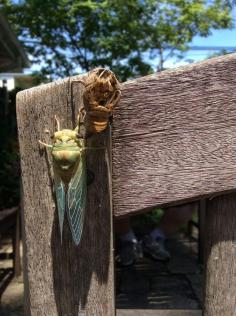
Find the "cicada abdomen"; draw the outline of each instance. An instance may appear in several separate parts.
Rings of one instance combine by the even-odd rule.
[[[49,145],[39,141],[43,146],[50,147],[52,150],[54,177],[54,187],[56,196],[58,213],[61,238],[62,238],[65,213],[67,213],[67,216],[74,243],[78,245],[81,239],[83,227],[85,209],[86,205],[86,191],[87,187],[86,178],[86,162],[84,140],[78,138],[78,129],[72,130],[66,129],[60,130],[59,121],[55,118],[57,122],[57,130],[53,136],[53,144]]]
[[[87,136],[92,134],[101,132],[107,128],[110,119],[113,113],[113,109],[119,101],[121,93],[120,89],[120,85],[114,73],[107,69],[102,68],[98,68],[91,71],[87,76],[84,82],[85,88],[83,95],[84,107],[84,124]]]

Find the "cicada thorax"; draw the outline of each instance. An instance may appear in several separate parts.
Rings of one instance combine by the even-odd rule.
[[[53,162],[54,168],[56,172],[61,178],[65,185],[67,186],[78,168],[78,164],[80,163],[82,152],[83,154],[83,145],[81,141],[77,139],[77,132],[70,130],[62,130],[55,133],[53,139],[54,137],[52,152]]]
[[[119,83],[114,74],[110,70],[99,68],[90,72],[85,82],[85,90],[83,96],[85,114],[84,119],[84,123],[87,134],[99,133],[106,129],[109,123],[111,117],[113,113],[113,109],[118,102],[120,97]]]
[[[57,173],[61,178],[63,182],[66,186],[67,187],[70,181],[74,175],[78,167],[78,165],[80,161],[81,153],[79,152],[77,153],[76,158],[76,160],[74,155],[73,153],[73,158],[71,152],[72,151],[64,149],[66,150],[60,151],[55,151],[57,150],[52,151],[53,158],[55,171],[57,172]]]
[[[86,98],[86,95],[84,98],[84,106],[86,110],[84,118],[84,124],[86,132],[90,134],[97,133],[101,132],[106,129],[109,123],[110,117],[111,117],[113,112],[112,113],[113,108],[106,108],[105,106],[101,106],[98,102],[92,102]]]

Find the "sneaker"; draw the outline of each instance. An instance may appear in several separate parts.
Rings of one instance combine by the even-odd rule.
[[[170,259],[171,257],[170,253],[169,252],[165,247],[165,243],[163,239],[158,239],[154,240],[149,236],[145,236],[142,242],[142,245],[143,253],[148,256],[155,260],[166,261]]]
[[[137,259],[142,258],[142,249],[140,243],[131,241],[119,241],[118,249],[117,252],[116,261],[122,266],[130,266],[134,264],[135,263]]]

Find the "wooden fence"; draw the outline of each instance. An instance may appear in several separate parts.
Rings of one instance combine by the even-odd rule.
[[[116,216],[130,215],[159,206],[167,206],[203,198],[210,198],[207,204],[206,227],[205,303],[203,315],[208,316],[234,316],[236,308],[236,193],[236,109],[236,55],[232,54],[174,70],[152,75],[127,82],[122,85],[122,99],[114,114],[112,136],[109,129],[104,133],[92,137],[89,142],[89,146],[107,147],[113,157],[108,164],[104,151],[88,151],[88,167],[95,175],[94,181],[88,188],[88,198],[84,230],[81,244],[77,247],[73,245],[67,223],[62,243],[60,239],[57,215],[51,177],[51,156],[37,144],[39,139],[50,142],[49,136],[45,136],[44,129],[52,130],[55,113],[59,117],[64,128],[72,128],[75,113],[83,102],[82,95],[84,89],[82,85],[74,85],[71,95],[71,77],[24,91],[18,94],[17,107],[24,203],[23,225],[24,229],[25,287],[25,315],[73,316],[77,315],[98,316],[115,315],[112,213]]]

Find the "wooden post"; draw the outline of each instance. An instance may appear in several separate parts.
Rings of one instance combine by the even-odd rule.
[[[214,199],[208,201],[206,217],[206,229],[207,233],[206,240],[206,258],[205,281],[205,297],[204,316],[235,316],[236,310],[236,193],[213,198]]]
[[[79,84],[73,86],[73,93],[74,99],[71,103],[71,82],[69,78],[21,92],[17,96],[17,113],[20,148],[24,202],[23,215],[23,233],[25,249],[24,271],[26,271],[25,284],[27,297],[25,301],[27,305],[25,309],[27,315],[34,316],[51,315],[70,316],[85,315],[89,316],[94,315],[109,316],[115,314],[114,299],[114,286],[112,227],[110,191],[110,176],[106,149],[88,151],[87,162],[87,167],[94,175],[94,182],[88,186],[88,194],[84,228],[81,242],[78,248],[73,244],[67,221],[65,221],[62,244],[61,243],[52,182],[52,164],[50,151],[42,150],[37,142],[40,139],[50,144],[50,135],[44,133],[45,129],[50,131],[51,135],[54,131],[54,114],[60,119],[62,128],[72,128],[78,110],[82,103],[82,96],[83,86]],[[89,141],[88,146],[96,146],[107,147],[109,143],[110,133],[106,132],[93,137]]]
[[[16,217],[16,221],[14,227],[13,246],[13,262],[14,274],[16,277],[20,276],[21,272],[21,265],[20,246],[20,230],[21,226],[20,219],[20,206],[17,210]]]

